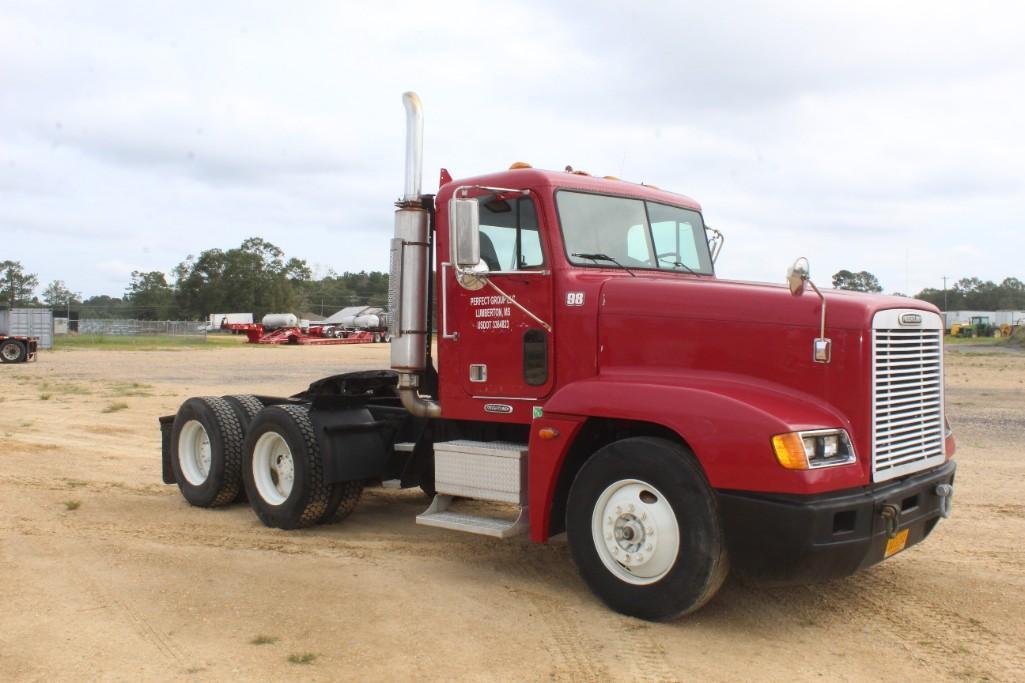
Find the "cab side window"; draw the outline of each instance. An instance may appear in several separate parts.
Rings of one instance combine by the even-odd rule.
[[[535,205],[531,198],[523,197],[509,200],[496,199],[489,202],[482,202],[480,206],[481,257],[492,271],[513,271],[544,266],[544,260]]]

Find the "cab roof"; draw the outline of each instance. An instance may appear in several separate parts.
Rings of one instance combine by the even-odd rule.
[[[700,212],[700,205],[694,200],[684,195],[666,191],[656,187],[609,177],[599,177],[583,174],[577,171],[558,171],[530,168],[516,168],[509,170],[467,178],[455,179],[440,186],[438,196],[439,201],[448,199],[456,188],[465,185],[478,185],[495,187],[526,188],[535,190],[550,189],[566,189],[643,199],[678,206]],[[442,178],[447,177],[447,171],[442,170]]]

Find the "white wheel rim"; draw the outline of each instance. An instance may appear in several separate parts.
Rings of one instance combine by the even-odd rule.
[[[290,449],[284,438],[276,432],[267,432],[261,436],[255,444],[252,462],[254,481],[261,498],[271,505],[280,505],[290,496],[294,483],[294,460]]]
[[[665,496],[656,488],[640,480],[629,479],[615,482],[603,491],[596,502],[592,515],[592,536],[596,551],[606,568],[622,581],[636,585],[647,585],[659,581],[672,569],[678,556],[680,545],[679,527],[675,513]]]
[[[10,361],[16,360],[20,355],[20,349],[15,343],[4,345],[2,349],[3,357]]]
[[[184,476],[189,483],[197,486],[203,484],[209,476],[212,460],[210,440],[204,426],[198,420],[189,420],[184,425],[179,435],[178,454],[179,463]]]

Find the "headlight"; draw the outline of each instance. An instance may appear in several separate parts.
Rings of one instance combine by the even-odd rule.
[[[829,429],[787,433],[773,436],[772,443],[776,458],[783,467],[788,469],[803,470],[843,465],[855,462],[856,456],[848,434],[843,429]]]

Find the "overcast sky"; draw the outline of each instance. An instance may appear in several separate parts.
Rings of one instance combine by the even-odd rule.
[[[1025,6],[1018,2],[886,2],[660,3],[461,3],[58,2],[5,0],[0,7],[0,259],[17,259],[44,284],[58,278],[83,294],[122,295],[132,270],[170,270],[187,255],[261,236],[323,271],[386,270],[394,199],[402,192],[403,90],[417,90],[425,104],[425,191],[435,191],[440,166],[460,177],[502,169],[516,159],[556,170],[568,165],[688,194],[702,204],[706,221],[728,234],[719,269],[720,276],[781,282],[786,266],[800,254],[810,258],[813,278],[824,284],[841,268],[872,271],[888,292],[943,286],[941,276],[1025,277]]]

